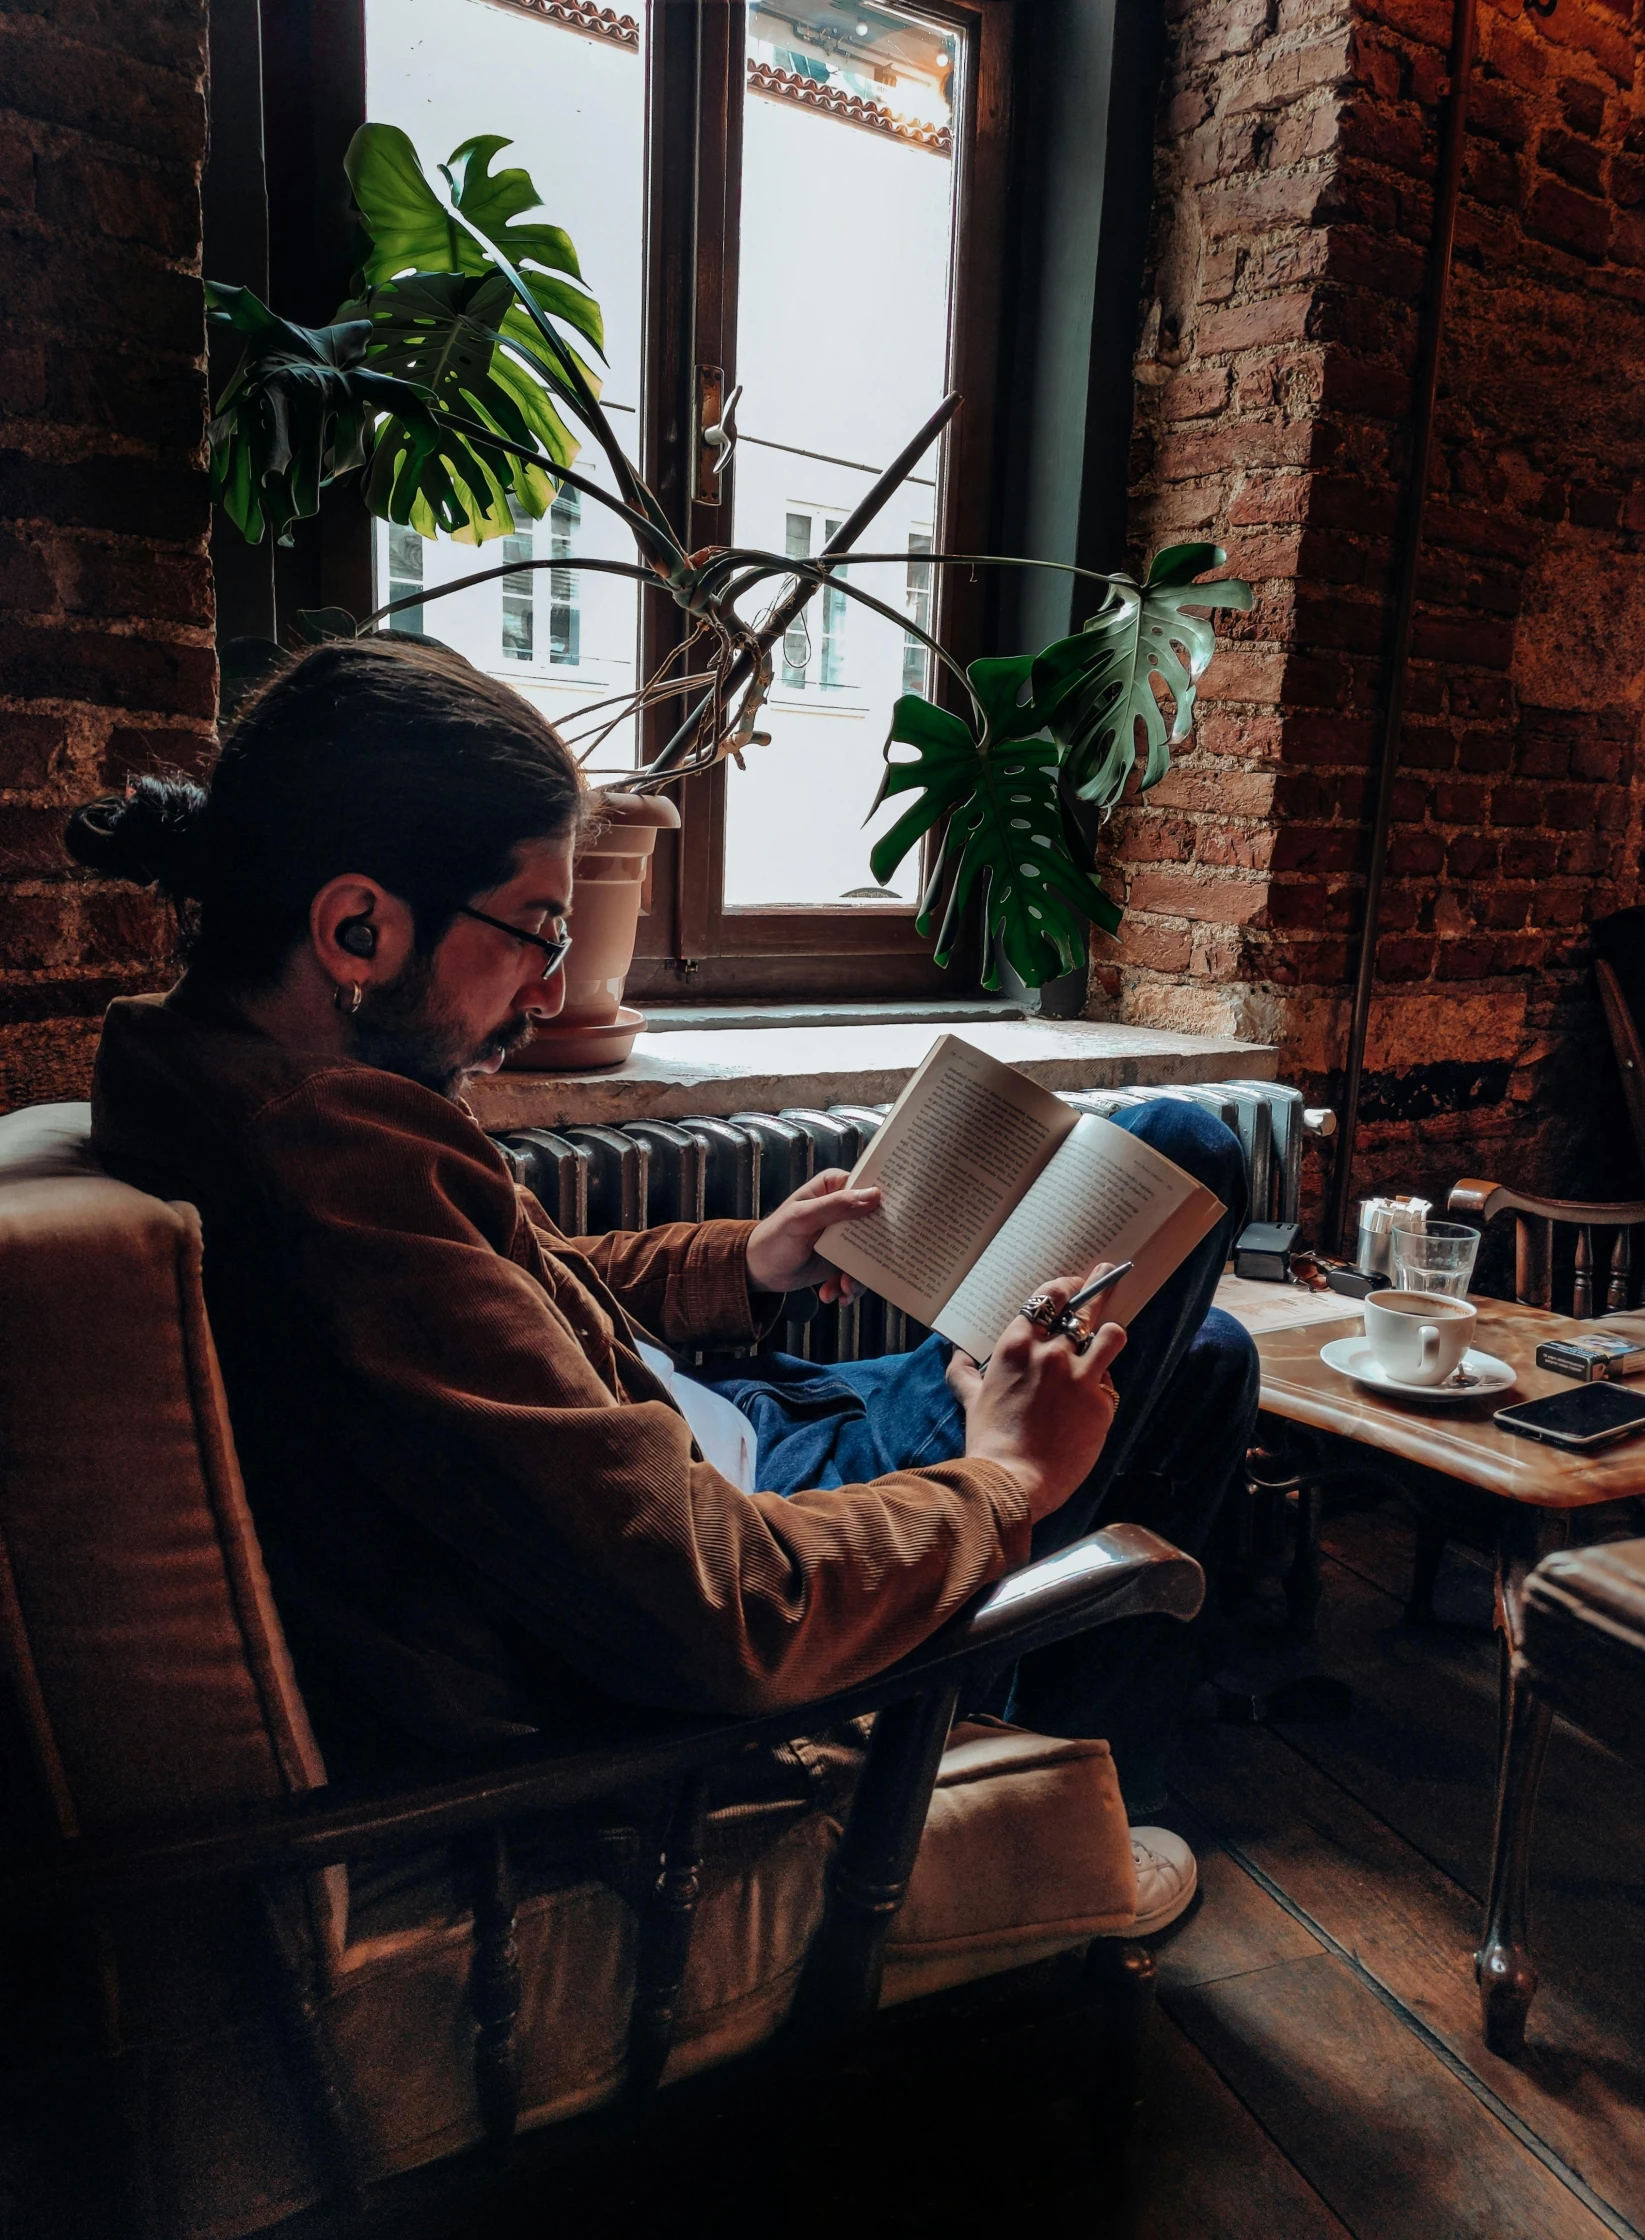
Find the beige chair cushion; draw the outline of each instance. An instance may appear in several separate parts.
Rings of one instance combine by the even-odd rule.
[[[186,1811],[306,1790],[324,1781],[324,1768],[297,1690],[246,1505],[202,1296],[200,1223],[192,1207],[169,1205],[100,1174],[89,1156],[89,1108],[59,1104],[0,1117],[0,1639],[56,1820],[65,1835],[166,1811]]]
[[[1095,1935],[1125,1930],[1135,1915],[1135,1881],[1128,1827],[1107,1743],[1057,1740],[995,1725],[958,1728],[945,1756],[909,1892],[888,1945],[883,2003],[888,2006],[1085,1945]],[[471,1945],[466,1919],[352,1943],[337,1972],[328,2006],[379,2172],[404,2169],[471,2144],[481,2135],[473,2083],[467,1979]],[[756,2047],[784,2021],[823,1911],[827,1863],[839,1836],[838,1822],[817,1813],[792,1826],[752,1867],[707,1889],[696,1919],[676,2041],[664,2082],[673,2082]],[[635,1965],[636,1914],[602,1883],[528,1897],[520,1907],[522,2123],[537,2126],[601,2105],[620,2092]]]

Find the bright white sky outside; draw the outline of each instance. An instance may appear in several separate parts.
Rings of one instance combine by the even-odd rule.
[[[947,340],[953,166],[948,156],[752,91],[745,102],[738,371],[742,383],[735,519],[721,535],[785,553],[792,515],[807,522],[813,552],[942,397]],[[644,56],[492,0],[367,0],[368,115],[408,131],[429,173],[463,140],[484,132],[513,137],[495,166],[523,165],[542,193],[545,216],[568,230],[607,324],[607,407],[638,404],[642,312]],[[898,813],[891,804],[864,830],[894,699],[903,688],[905,633],[864,610],[835,600],[828,648],[820,595],[807,611],[804,674],[784,663],[760,727],[773,735],[730,777],[724,898],[730,906],[829,904],[871,885],[870,838]],[[635,686],[636,594],[621,578],[534,574],[532,659],[505,658],[503,587],[491,583],[427,608],[421,626],[525,692],[574,735],[576,709]],[[932,521],[934,452],[869,532],[864,549],[902,552]],[[508,558],[498,542],[480,547],[417,540],[425,584],[432,585]],[[634,550],[621,524],[585,499],[572,550],[627,560]],[[750,7],[750,55],[787,69],[785,7]],[[906,76],[882,98],[901,113],[940,118],[947,104],[935,83]],[[551,660],[551,599],[571,589],[578,609],[577,660]],[[907,608],[907,568],[863,566],[861,584],[901,612]],[[910,53],[909,18],[869,8],[870,50],[886,30]],[[634,729],[624,726],[594,766],[630,767]],[[914,20],[919,63],[932,68],[943,51],[942,34]],[[635,412],[612,410],[620,441],[637,451]],[[388,531],[378,525],[379,597],[388,597]],[[914,859],[892,882],[900,902],[914,897]],[[847,83],[881,96],[862,55]],[[533,524],[533,556],[549,555],[546,522]],[[578,466],[596,472],[592,448]]]

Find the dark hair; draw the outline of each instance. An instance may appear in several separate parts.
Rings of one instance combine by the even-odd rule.
[[[226,739],[206,789],[176,775],[142,776],[120,797],[99,800],[74,812],[64,837],[71,856],[104,875],[158,887],[191,925],[187,945],[191,963],[231,986],[258,986],[277,977],[306,928],[312,896],[331,878],[354,871],[373,878],[412,907],[419,948],[433,949],[461,903],[507,880],[518,843],[573,831],[582,815],[583,784],[569,750],[546,719],[512,687],[487,676],[448,649],[382,637],[324,643],[284,667],[247,702]]]

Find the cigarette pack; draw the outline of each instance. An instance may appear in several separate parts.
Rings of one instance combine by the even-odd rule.
[[[1581,1381],[1606,1381],[1645,1372],[1645,1342],[1633,1337],[1589,1335],[1567,1339],[1546,1340],[1536,1346],[1535,1364]]]

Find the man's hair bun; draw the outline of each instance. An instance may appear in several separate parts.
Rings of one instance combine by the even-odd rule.
[[[103,876],[156,887],[175,904],[201,897],[201,826],[208,806],[205,790],[184,778],[149,775],[138,778],[125,796],[106,797],[83,806],[70,817],[65,832],[66,849],[75,860]]]

